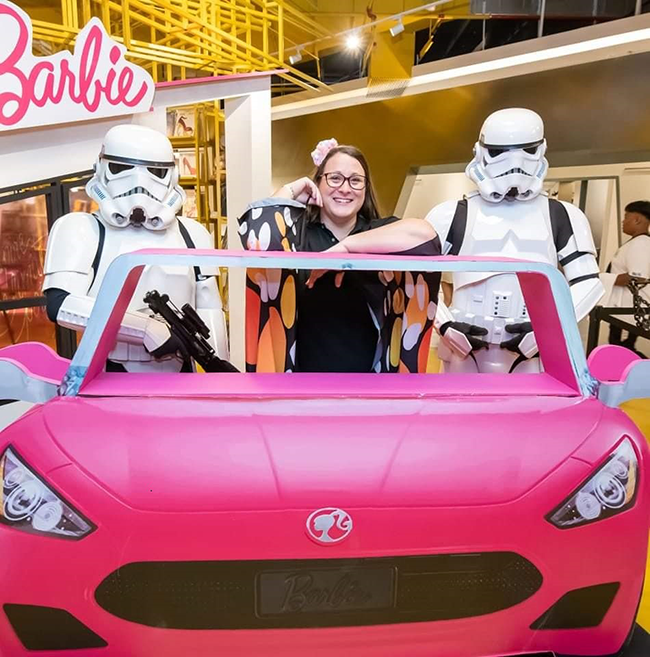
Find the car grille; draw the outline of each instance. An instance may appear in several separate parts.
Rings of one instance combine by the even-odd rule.
[[[531,562],[513,552],[484,553],[354,559],[186,562],[143,562],[126,564],[112,573],[100,584],[95,593],[98,604],[109,613],[129,621],[149,626],[182,629],[239,629],[337,627],[445,620],[478,616],[509,608],[531,597],[542,585],[542,575]]]

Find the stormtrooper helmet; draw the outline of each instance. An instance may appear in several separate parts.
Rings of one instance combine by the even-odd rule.
[[[128,226],[141,227],[154,231],[164,230],[175,221],[185,200],[185,194],[178,184],[178,173],[175,165],[172,146],[168,138],[156,130],[138,125],[118,125],[109,130],[104,139],[101,151],[95,165],[95,174],[86,185],[86,191],[98,204],[103,219],[112,226],[123,228]]]
[[[481,129],[479,140],[474,146],[474,158],[466,169],[466,175],[477,185],[480,195],[486,200],[494,203],[517,200],[522,201],[533,199],[542,192],[544,179],[548,170],[548,163],[545,158],[546,146],[543,121],[538,114],[528,109],[512,108],[496,111],[486,119]]]

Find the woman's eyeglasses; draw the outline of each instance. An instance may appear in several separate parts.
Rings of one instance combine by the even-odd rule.
[[[349,177],[337,172],[332,172],[330,173],[325,173],[324,177],[328,186],[332,188],[340,188],[347,180],[351,189],[359,191],[365,189],[367,182],[367,180],[365,176],[359,174],[355,174]]]

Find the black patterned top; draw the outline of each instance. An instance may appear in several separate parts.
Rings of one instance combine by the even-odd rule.
[[[297,371],[342,372],[425,372],[440,277],[439,273],[386,272],[346,272],[340,289],[334,286],[335,272],[327,272],[310,290],[304,286],[310,272],[289,270],[249,269],[247,273],[246,308],[246,371],[269,372]],[[271,198],[251,205],[239,220],[241,237],[244,247],[252,250],[285,251],[324,251],[338,241],[322,223],[308,223],[305,218],[305,205],[282,198]],[[436,238],[411,249],[401,255],[440,255],[440,241]],[[360,217],[352,233],[364,232],[397,221],[395,216],[371,222]]]

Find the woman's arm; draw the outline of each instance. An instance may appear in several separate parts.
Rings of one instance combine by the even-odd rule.
[[[307,177],[303,177],[287,184],[283,186],[274,193],[273,197],[283,198],[295,200],[306,205],[313,205],[322,206],[322,200],[318,188],[312,180]]]
[[[426,243],[433,241],[437,235],[432,226],[426,221],[419,219],[404,219],[371,230],[349,236],[345,238],[329,251],[355,253],[396,254],[407,251]],[[433,253],[429,255],[438,255],[439,253]]]
[[[348,236],[325,252],[330,253],[362,253],[385,254],[402,254],[409,251],[413,255],[440,255],[440,243],[437,237],[437,233],[429,223],[420,219],[404,219],[374,229]],[[313,270],[306,284],[308,288],[312,288],[317,279],[323,276],[326,270]],[[340,287],[344,272],[339,272],[335,278],[335,286]],[[418,254],[412,252],[420,246]]]

